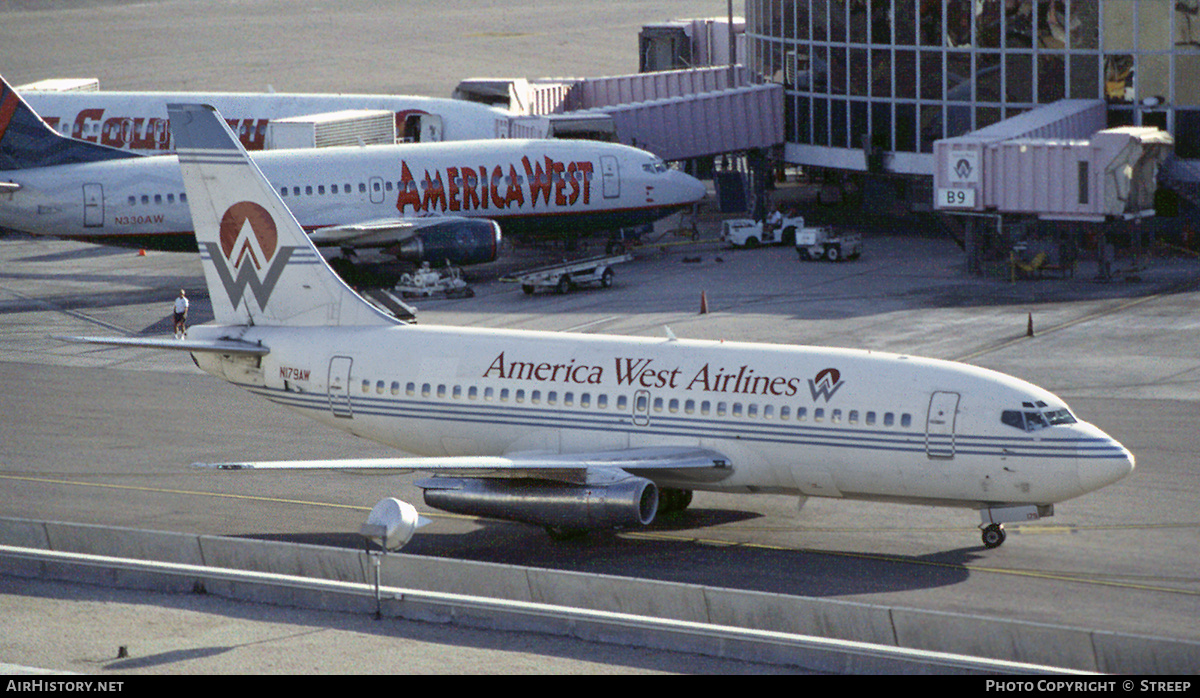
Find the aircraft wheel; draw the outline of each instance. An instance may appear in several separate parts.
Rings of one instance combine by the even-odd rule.
[[[667,514],[683,511],[692,503],[693,493],[691,490],[685,490],[670,488],[665,488],[660,491],[660,513]]]
[[[611,268],[605,270],[600,281],[601,287],[606,289],[612,286],[615,274]]]
[[[989,549],[993,549],[1002,545],[1006,539],[1006,534],[1001,525],[992,523],[982,530],[982,541],[985,547]]]

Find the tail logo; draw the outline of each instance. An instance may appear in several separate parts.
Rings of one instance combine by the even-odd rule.
[[[827,404],[833,396],[843,384],[840,378],[840,372],[834,368],[827,368],[815,374],[817,375],[808,381],[812,398],[815,403],[820,396]]]
[[[279,247],[277,226],[270,213],[258,203],[243,201],[234,204],[224,213],[220,222],[218,243],[204,243],[233,308],[238,306],[248,287],[261,310],[265,307],[295,247]]]

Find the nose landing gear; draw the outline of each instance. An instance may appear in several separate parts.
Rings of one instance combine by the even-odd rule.
[[[985,547],[989,549],[993,549],[1002,545],[1006,539],[1006,533],[1003,528],[1002,524],[992,523],[982,528],[982,541]]]

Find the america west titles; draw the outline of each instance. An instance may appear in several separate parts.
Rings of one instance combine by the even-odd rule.
[[[523,207],[527,202],[535,208],[540,200],[546,206],[569,206],[577,203],[590,204],[593,164],[587,161],[561,162],[547,156],[532,160],[527,156],[521,159],[520,166],[509,163],[507,170],[501,165],[460,166],[424,171],[421,181],[414,177],[407,161],[401,161],[401,175],[396,207],[401,214],[506,209],[512,206]]]
[[[693,373],[679,367],[667,368],[656,365],[654,359],[616,357],[612,367],[617,385],[648,389],[681,389],[687,391],[784,397],[795,397],[806,384],[814,401],[822,397],[828,402],[842,385],[839,370],[831,368],[821,370],[811,380],[795,376],[761,375],[745,364],[731,369],[706,363]],[[565,363],[533,362],[511,360],[502,351],[490,364],[481,377],[544,383],[562,383],[584,385],[600,385],[604,383],[606,366],[584,364],[572,359]]]

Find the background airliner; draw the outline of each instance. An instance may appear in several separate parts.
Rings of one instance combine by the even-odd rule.
[[[143,91],[67,91],[37,90],[37,84],[16,88],[44,121],[62,135],[144,154],[160,154],[173,150],[166,112],[167,103],[196,102],[212,105],[221,112],[247,151],[264,150],[267,146],[267,126],[272,120],[350,110],[386,110],[393,113],[397,139],[406,142],[542,137],[547,129],[536,120],[516,119],[504,110],[461,100],[401,95],[264,93],[190,93]]]
[[[192,327],[187,340],[132,338],[75,338],[81,341],[187,350],[202,369],[325,424],[417,455],[384,459],[222,464],[226,468],[373,468],[430,473],[419,483],[427,504],[447,511],[527,522],[556,534],[650,524],[658,512],[686,507],[694,490],[832,497],[973,508],[981,513],[984,545],[992,548],[1004,542],[1003,522],[1051,515],[1054,504],[1110,484],[1132,472],[1135,458],[1120,444],[1093,425],[1080,422],[1056,395],[1013,377],[964,364],[868,351],[744,343],[588,335],[398,324],[369,306],[330,271],[284,204],[214,109],[197,105],[174,105],[170,117],[192,210],[216,325]]]
[[[516,238],[574,238],[595,232],[651,222],[704,198],[704,184],[670,167],[650,153],[619,144],[585,141],[503,139],[257,152],[255,161],[316,244],[358,251],[373,250],[414,262],[470,264],[494,260],[501,233]],[[154,249],[195,250],[191,215],[175,155],[144,156],[60,136],[48,127],[6,83],[0,91],[0,227],[27,233]]]

